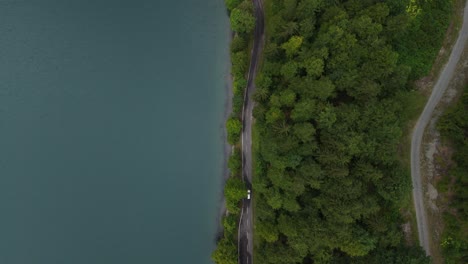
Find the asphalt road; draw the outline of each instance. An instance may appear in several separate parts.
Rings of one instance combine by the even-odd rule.
[[[242,176],[244,181],[249,189],[252,189],[252,155],[251,151],[252,141],[252,114],[254,103],[252,98],[255,90],[255,82],[254,84],[258,62],[261,56],[264,42],[264,21],[263,4],[261,0],[253,0],[255,8],[255,12],[256,22],[254,32],[254,40],[251,54],[251,58],[244,101],[242,116],[243,127],[242,134]],[[239,226],[239,239],[238,243],[239,249],[239,257],[238,262],[241,264],[249,264],[253,263],[253,216],[251,204],[251,200],[244,199],[243,202],[241,216]],[[252,193],[251,199],[255,199],[255,193]]]
[[[411,147],[411,172],[413,188],[413,193],[414,205],[416,213],[419,239],[420,244],[426,252],[427,255],[431,255],[430,246],[430,235],[427,220],[424,202],[424,190],[422,186],[421,179],[420,165],[421,147],[422,139],[424,131],[430,120],[433,112],[436,106],[440,100],[453,76],[457,64],[463,51],[468,38],[468,8],[465,6],[463,18],[463,25],[453,49],[448,62],[441,73],[434,87],[431,95],[413,131]]]

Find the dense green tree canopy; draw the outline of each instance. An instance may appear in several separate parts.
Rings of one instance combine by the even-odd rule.
[[[239,140],[241,133],[242,125],[239,119],[235,118],[236,117],[232,117],[227,120],[226,125],[228,136],[228,141],[230,144],[234,144]]]
[[[213,253],[212,255],[212,259],[218,264],[237,264],[237,247],[234,241],[228,238],[224,237],[219,242],[217,248]]]
[[[237,177],[229,177],[227,181],[225,186],[224,193],[226,200],[226,206],[229,212],[233,214],[236,214],[240,212],[240,208],[238,205],[241,199],[245,198],[247,194],[247,190],[244,183]]]
[[[242,9],[238,8],[234,8],[230,16],[231,26],[234,31],[240,33],[250,33],[254,28],[255,23],[255,19],[252,15],[252,14]]]
[[[441,44],[448,23],[452,1],[442,0],[421,1],[394,0],[263,0],[266,19],[266,36],[263,57],[257,74],[254,112],[256,133],[253,187],[255,192],[255,263],[371,263],[429,263],[421,249],[405,247],[400,226],[401,222],[399,210],[402,198],[411,192],[409,172],[401,167],[398,146],[411,109],[410,83],[428,72]],[[245,89],[250,50],[251,36],[255,22],[252,0],[226,0],[232,29],[235,33],[231,46],[233,89],[233,114],[227,123],[228,139],[231,144],[237,145],[242,127],[240,120]],[[245,197],[245,187],[238,177],[241,165],[240,152],[237,148],[228,164],[232,174],[225,187],[229,215],[224,218],[225,235],[219,242],[213,258],[218,263],[236,263],[235,229],[239,200]],[[461,243],[459,237],[451,236],[445,242],[447,252],[460,252],[466,245]],[[463,212],[468,210],[458,203],[456,208]],[[460,157],[467,157],[467,153],[461,152]],[[463,200],[467,198],[461,194],[458,199]]]
[[[404,249],[398,210],[402,197],[411,191],[408,172],[401,167],[397,154],[397,149],[406,120],[401,118],[406,110],[402,100],[409,91],[406,85],[411,68],[402,62],[394,33],[407,27],[408,21],[405,6],[409,1],[350,0],[346,1],[306,0],[271,0],[266,2],[269,16],[267,20],[267,38],[264,51],[264,59],[257,81],[255,118],[260,142],[256,162],[254,189],[256,193],[256,232],[259,238],[256,251],[259,263],[328,263],[332,262],[361,263],[364,259],[372,263],[399,261],[403,263],[427,263],[428,259],[418,250]]]

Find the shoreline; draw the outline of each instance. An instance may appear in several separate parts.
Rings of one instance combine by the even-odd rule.
[[[222,219],[226,214],[227,210],[226,207],[226,203],[224,195],[224,188],[226,181],[230,176],[230,174],[227,166],[228,160],[232,151],[232,146],[228,143],[227,138],[226,122],[232,112],[233,88],[233,78],[231,74],[231,68],[232,66],[231,61],[230,52],[228,52],[228,57],[227,62],[225,66],[225,72],[226,72],[224,88],[225,92],[226,92],[224,102],[224,111],[222,123],[222,135],[223,155],[222,172],[222,176],[221,197],[219,201],[219,209],[217,217],[217,229],[215,235],[215,241],[218,241],[223,236],[224,228],[222,223]],[[229,37],[228,42],[230,46],[234,33],[229,26]],[[228,46],[228,51],[230,48]]]

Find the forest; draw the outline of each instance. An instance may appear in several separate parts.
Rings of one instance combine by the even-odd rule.
[[[401,163],[399,151],[403,130],[410,118],[412,82],[428,73],[440,47],[450,20],[452,2],[444,0],[390,0],[386,1],[366,0],[265,0],[266,38],[262,64],[256,79],[255,107],[254,170],[255,263],[427,263],[431,261],[418,246],[407,246],[401,229],[402,217],[400,212],[402,200],[412,191],[409,172]],[[251,1],[226,0],[235,34],[231,45],[232,72],[234,85],[233,114],[227,123],[228,141],[236,147],[229,163],[233,175],[224,188],[230,214],[224,219],[225,233],[213,255],[216,264],[237,263],[235,206],[239,204],[244,189],[239,179],[240,161],[238,138],[241,129],[240,114],[248,62],[250,35],[253,28]]]
[[[446,111],[438,123],[438,128],[444,138],[449,140],[454,149],[454,154],[452,158],[455,163],[449,170],[449,176],[444,179],[438,187],[453,194],[450,200],[449,209],[444,214],[444,218],[445,228],[443,236],[442,249],[446,263],[468,263],[468,142],[467,138],[468,132],[468,86],[466,86],[463,94],[457,104]]]

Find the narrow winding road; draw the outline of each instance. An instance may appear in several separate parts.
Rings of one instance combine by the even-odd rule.
[[[430,234],[426,214],[424,202],[424,190],[422,184],[420,168],[421,145],[424,131],[430,120],[433,112],[436,106],[442,97],[449,83],[452,78],[457,64],[463,51],[468,38],[468,8],[465,6],[463,17],[463,25],[453,49],[448,62],[441,73],[434,87],[431,95],[413,131],[411,147],[411,172],[413,188],[413,196],[418,228],[419,241],[421,246],[425,251],[427,255],[431,255],[430,242]]]
[[[245,93],[242,117],[243,128],[242,133],[242,177],[248,188],[252,190],[252,155],[251,151],[252,141],[252,114],[254,103],[252,98],[255,90],[255,84],[254,82],[259,59],[260,59],[264,42],[264,17],[262,0],[253,0],[255,9],[256,24],[255,25],[253,46],[251,54],[251,60],[248,74],[247,85]],[[244,199],[242,206],[241,216],[239,226],[239,234],[238,238],[239,256],[238,262],[241,264],[253,264],[253,216],[251,200]],[[252,193],[251,199],[255,199],[255,193]]]

